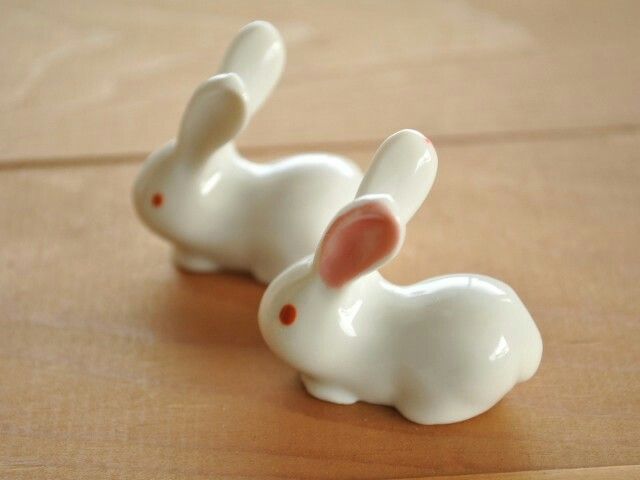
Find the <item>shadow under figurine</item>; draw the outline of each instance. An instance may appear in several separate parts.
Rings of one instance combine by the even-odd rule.
[[[147,226],[174,246],[174,261],[180,267],[191,272],[211,272],[222,269],[250,272],[259,281],[267,283],[289,265],[314,251],[325,226],[336,212],[353,198],[362,176],[357,166],[344,158],[322,153],[299,155],[268,164],[253,163],[242,157],[235,148],[234,140],[269,94],[279,79],[285,63],[285,48],[279,32],[269,23],[257,20],[241,30],[227,51],[219,73],[198,87],[184,112],[177,138],[151,154],[144,163],[135,183],[133,196],[137,214]]]
[[[476,274],[456,274],[432,278],[410,286],[397,286],[385,280],[377,269],[396,256],[404,240],[405,226],[426,198],[436,176],[437,156],[433,145],[421,134],[412,130],[403,130],[391,136],[382,144],[353,201],[336,214],[329,224],[315,254],[299,261],[280,274],[267,288],[259,308],[259,325],[265,341],[276,354],[300,371],[304,385],[310,394],[320,399],[341,404],[350,404],[360,400],[376,404],[394,406],[409,420],[423,424],[442,424],[462,421],[483,413],[494,405],[518,383],[533,377],[541,361],[542,341],[537,326],[516,293],[502,281]]]

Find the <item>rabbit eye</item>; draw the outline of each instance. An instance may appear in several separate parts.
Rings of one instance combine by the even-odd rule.
[[[297,313],[295,306],[291,304],[286,304],[281,308],[279,315],[280,322],[284,325],[288,326],[294,323],[296,319]]]
[[[162,206],[164,199],[163,195],[160,193],[156,193],[152,196],[151,201],[152,205],[157,208]]]

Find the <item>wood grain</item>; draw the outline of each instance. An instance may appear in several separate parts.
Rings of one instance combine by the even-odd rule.
[[[259,17],[273,21],[282,31],[288,46],[290,60],[280,87],[240,140],[246,146],[314,145],[341,142],[376,142],[402,127],[418,128],[436,139],[486,138],[595,129],[621,130],[639,124],[640,45],[636,26],[640,3],[633,1],[456,1],[438,2],[400,1],[257,2],[253,1],[191,2],[84,2],[4,0],[0,20],[0,158],[78,157],[148,151],[174,136],[179,116],[195,86],[215,72],[223,51],[236,31],[247,22]]]
[[[196,478],[427,478],[480,480],[640,478],[640,102],[640,44],[637,31],[640,3],[631,0],[451,1],[195,1],[85,2],[6,0],[0,2],[0,341],[0,479],[83,478],[171,479]],[[259,161],[310,148],[348,154],[365,168],[379,141],[400,128],[419,128],[435,141],[440,157],[440,174],[428,201],[410,225],[403,253],[383,271],[395,282],[410,283],[432,275],[461,271],[483,272],[511,283],[530,309],[544,336],[545,350],[540,371],[486,414],[455,426],[427,427],[408,423],[392,409],[363,404],[345,407],[321,402],[305,394],[294,371],[276,359],[264,345],[256,326],[256,309],[264,288],[246,277],[232,274],[201,276],[181,274],[169,266],[167,246],[137,223],[130,204],[130,186],[144,154],[174,135],[179,115],[195,86],[214,72],[226,46],[240,26],[258,17],[275,22],[287,41],[289,61],[280,87],[239,140],[246,154]]]
[[[0,174],[0,226],[3,247],[0,251],[0,379],[0,478],[380,478],[518,472],[497,478],[636,478],[640,464],[640,300],[639,133],[612,133],[591,138],[524,140],[440,146],[441,170],[431,197],[410,226],[402,255],[385,270],[390,279],[404,283],[447,272],[477,271],[497,276],[515,287],[535,317],[546,343],[543,362],[537,377],[513,390],[498,406],[480,417],[452,426],[427,427],[408,423],[392,409],[363,404],[345,407],[321,402],[306,395],[293,372],[267,350],[257,330],[256,311],[263,288],[246,277],[234,275],[196,276],[178,273],[167,263],[167,246],[142,228],[132,213],[128,192],[138,165],[119,164],[6,168]],[[342,151],[366,167],[374,148],[355,148]]]

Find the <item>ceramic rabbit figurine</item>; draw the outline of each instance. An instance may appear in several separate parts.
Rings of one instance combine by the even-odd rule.
[[[309,393],[318,398],[337,403],[348,404],[358,401],[394,406],[408,419],[421,424],[440,424],[461,421],[480,414],[494,405],[517,383],[529,379],[536,371],[541,360],[542,342],[538,329],[524,305],[508,285],[489,277],[473,274],[460,274],[437,277],[406,287],[391,284],[378,273],[378,268],[396,256],[403,242],[405,225],[426,198],[435,178],[437,167],[436,150],[424,136],[414,130],[403,130],[391,136],[382,144],[353,201],[336,214],[326,230],[315,254],[299,261],[279,275],[266,290],[259,309],[259,325],[266,342],[274,352],[301,372],[303,382]]]
[[[326,225],[336,211],[353,198],[361,178],[360,169],[346,159],[326,154],[304,154],[269,164],[252,163],[240,156],[234,145],[235,138],[275,86],[285,63],[284,44],[277,30],[270,23],[259,21],[250,24],[240,31],[227,52],[219,74],[204,82],[194,93],[183,116],[177,138],[150,155],[144,164],[134,186],[134,203],[140,217],[147,226],[174,245],[174,262],[187,271],[210,272],[221,268],[251,272],[259,281],[268,282],[287,266],[314,251]]]

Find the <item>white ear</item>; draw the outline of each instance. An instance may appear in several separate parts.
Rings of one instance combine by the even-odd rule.
[[[246,96],[241,79],[235,74],[221,74],[211,78],[199,86],[194,93],[183,115],[177,139],[177,149],[184,155],[196,160],[204,159],[220,147],[233,139],[243,127],[246,119]]]
[[[406,224],[415,213],[424,201],[432,186],[436,176],[438,159],[436,152],[430,141],[420,133],[414,130],[407,129],[397,132],[386,139],[375,154],[373,162],[361,183],[356,198],[370,194],[386,194],[392,197],[395,202],[400,220]]]
[[[255,21],[245,26],[237,35],[228,49],[220,69],[220,73],[233,72],[239,75],[243,81],[247,91],[249,103],[249,115],[253,114],[262,104],[275,86],[283,70],[286,56],[284,43],[280,34],[274,26],[264,21]]]

